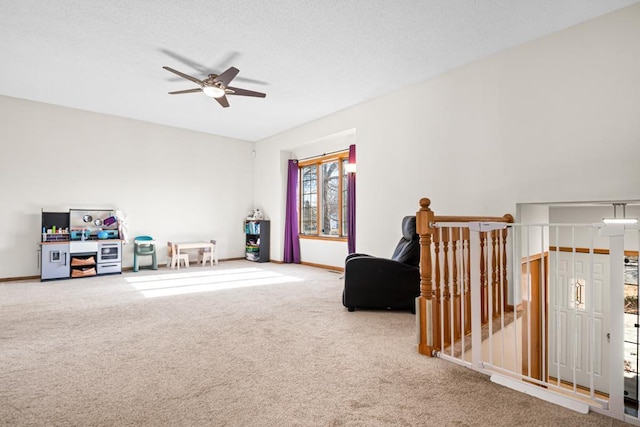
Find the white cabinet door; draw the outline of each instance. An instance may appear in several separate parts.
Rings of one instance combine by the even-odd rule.
[[[43,244],[42,247],[41,280],[61,278],[66,278],[70,277],[70,270],[69,247],[69,243],[62,243],[58,244]]]

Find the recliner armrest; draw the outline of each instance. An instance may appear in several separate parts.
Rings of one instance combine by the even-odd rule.
[[[351,266],[351,268],[360,268],[361,266],[381,268],[394,270],[398,272],[405,271],[414,271],[420,268],[386,258],[376,257],[365,254],[351,254],[346,258],[345,271]]]
[[[360,253],[351,253],[350,255],[349,253],[345,259],[345,265],[350,259],[358,257],[372,257],[371,255]]]
[[[379,286],[387,287],[391,284],[392,287],[414,286],[417,280],[419,284],[419,267],[416,267],[385,258],[375,257],[366,255],[354,257],[348,260],[345,266],[345,285],[348,287],[358,287],[375,288]]]
[[[343,295],[343,303],[346,307],[391,308],[413,308],[415,297],[419,296],[420,290],[420,278],[419,267],[412,266],[389,259],[365,255],[352,257],[345,263],[345,285]]]

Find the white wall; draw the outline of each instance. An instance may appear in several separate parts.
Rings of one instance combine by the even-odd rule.
[[[243,256],[242,220],[250,208],[259,207],[272,222],[272,259],[282,260],[287,159],[299,148],[326,137],[355,129],[357,133],[357,251],[388,257],[399,239],[401,218],[416,212],[421,197],[429,197],[436,215],[498,215],[515,212],[517,203],[568,201],[639,199],[640,101],[640,5],[635,5],[589,22],[455,69],[441,76],[342,111],[255,143],[255,159],[251,156],[251,143],[0,96],[2,152],[0,159],[0,221],[5,231],[0,241],[0,263],[0,278],[37,274],[35,258],[41,209],[96,208],[121,208],[129,215],[131,234],[152,234],[159,240],[218,237],[222,258]],[[330,242],[304,249],[303,261],[322,263],[330,253],[341,267],[343,251]],[[125,266],[131,264],[131,248],[125,252]]]
[[[281,259],[283,234],[282,151],[348,129],[357,129],[357,250],[387,257],[399,238],[401,217],[416,212],[420,197],[429,197],[436,215],[498,215],[515,212],[517,203],[593,200],[638,199],[640,144],[640,82],[640,5],[636,5],[589,22],[475,62],[414,86],[348,109],[258,142],[254,186],[255,201],[272,215],[273,232],[272,255]]]
[[[118,208],[127,213],[130,235],[151,235],[159,242],[160,262],[165,261],[167,240],[195,240],[217,238],[220,258],[244,257],[244,239],[242,222],[252,204],[253,174],[253,143],[55,106],[7,97],[0,97],[0,137],[2,144],[0,159],[0,223],[3,229],[0,246],[0,278],[38,275],[36,252],[40,237],[41,211],[66,211],[71,208]],[[132,266],[132,244],[124,248],[123,266]]]

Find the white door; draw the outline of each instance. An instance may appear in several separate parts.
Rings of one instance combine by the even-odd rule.
[[[607,392],[609,380],[608,363],[609,346],[608,342],[609,324],[608,312],[609,302],[609,255],[549,251],[549,297],[548,364],[550,382],[554,383],[559,379],[572,385],[583,386],[589,389],[591,385],[590,373],[593,368],[593,382],[595,390]]]

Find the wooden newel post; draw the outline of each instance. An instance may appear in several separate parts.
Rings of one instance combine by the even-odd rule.
[[[427,197],[420,200],[420,209],[416,214],[416,224],[417,232],[420,237],[420,250],[421,254],[420,265],[420,274],[421,278],[417,312],[419,316],[419,337],[418,350],[420,354],[432,356],[432,352],[436,349],[440,342],[439,335],[439,305],[433,288],[432,273],[432,259],[431,250],[432,236],[434,232],[433,225],[434,214],[429,207],[431,202]]]

